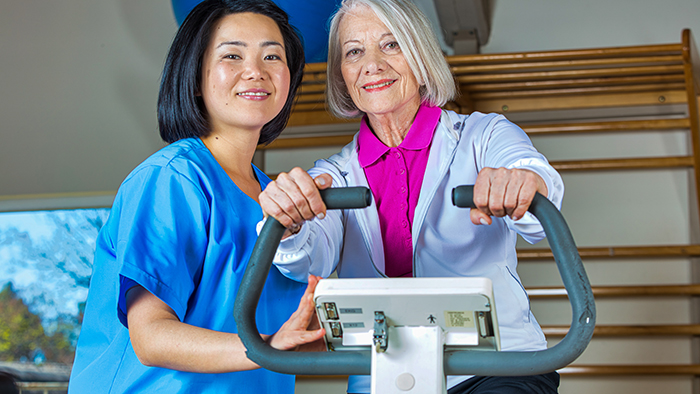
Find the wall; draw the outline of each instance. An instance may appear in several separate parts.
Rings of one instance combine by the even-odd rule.
[[[483,53],[491,53],[565,49],[610,46],[621,46],[679,42],[681,29],[685,27],[692,29],[696,37],[700,36],[700,2],[693,0],[654,1],[650,0],[589,0],[585,1],[567,0],[558,1],[544,0],[519,1],[515,0],[494,0],[495,6],[491,37],[487,45],[481,49]]]
[[[43,193],[69,193],[114,191],[128,172],[147,156],[162,146],[157,130],[155,107],[160,73],[167,48],[177,28],[168,0],[63,1],[23,0],[0,3],[0,158],[0,197]],[[682,27],[691,27],[700,36],[700,3],[695,0],[649,1],[611,0],[571,1],[532,1],[496,0],[491,38],[482,52],[499,52],[678,42]]]
[[[150,154],[162,146],[157,131],[155,108],[160,73],[168,45],[177,27],[168,0],[64,1],[25,0],[0,2],[0,120],[0,196],[46,193],[71,193],[115,190],[129,171]]]
[[[25,201],[29,195],[52,193],[69,194],[90,192],[110,195],[132,168],[162,145],[157,133],[155,106],[160,72],[167,49],[177,27],[168,0],[126,0],[104,1],[72,0],[23,0],[0,2],[0,155],[0,201]],[[697,0],[639,1],[625,0],[549,1],[496,0],[491,40],[481,51],[488,53],[679,42],[682,27],[690,27],[700,37],[700,4]],[[583,178],[569,185],[565,209],[567,217],[579,217],[582,223],[574,233],[580,243],[595,245],[598,226],[606,222],[587,213],[597,209],[580,196],[596,182]],[[281,171],[293,165],[310,166],[312,159],[327,152],[309,151],[294,154],[280,153],[267,157],[270,171]],[[302,382],[298,393],[343,393],[343,383]],[[641,283],[659,275],[672,283],[687,277],[687,265],[671,271],[650,263],[657,272],[638,279]],[[634,224],[624,235],[634,244],[643,244],[656,236],[648,227]],[[680,184],[685,176],[679,175],[679,182],[668,185],[679,208],[671,215],[682,217],[687,206],[685,191]],[[636,207],[623,219],[633,221],[649,212],[644,205]],[[591,276],[598,280],[608,279],[610,273],[591,268]],[[605,181],[610,185],[633,181],[628,176]],[[600,197],[603,202],[617,199],[614,190]],[[667,235],[688,238],[689,233]],[[634,379],[642,386],[648,382],[643,379]],[[608,210],[598,216],[607,218]],[[657,310],[669,309],[658,304]],[[677,272],[681,279],[668,273]]]

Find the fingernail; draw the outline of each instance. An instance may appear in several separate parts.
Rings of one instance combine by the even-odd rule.
[[[484,218],[480,218],[480,223],[483,225],[489,225],[489,224]]]
[[[320,220],[325,218],[325,214],[322,212],[317,215],[315,216]]]
[[[326,184],[326,182],[324,178],[318,178],[317,181],[320,186],[325,186]]]

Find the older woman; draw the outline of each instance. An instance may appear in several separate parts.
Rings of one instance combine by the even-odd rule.
[[[521,129],[500,115],[476,113],[465,115],[439,109],[456,94],[453,78],[426,19],[410,2],[403,0],[345,0],[332,20],[329,46],[327,98],[330,110],[339,117],[362,117],[360,128],[353,141],[332,157],[320,161],[307,173],[297,168],[279,175],[260,196],[262,209],[290,229],[277,252],[276,264],[290,276],[302,278],[309,274],[298,263],[305,260],[310,270],[328,275],[336,269],[339,277],[471,276],[488,277],[493,281],[503,351],[526,351],[546,349],[546,340],[529,307],[529,300],[516,272],[516,234],[533,243],[545,237],[539,222],[526,211],[536,191],[541,193],[560,207],[564,189],[560,176],[536,150]],[[523,377],[448,377],[449,393],[485,392],[514,393],[557,393],[559,378],[555,372],[546,375]],[[366,210],[326,212],[317,191],[328,186],[369,186],[374,196],[373,205]],[[453,207],[449,196],[453,186],[474,183],[477,209],[463,210]],[[348,393],[370,392],[368,376],[350,378]]]

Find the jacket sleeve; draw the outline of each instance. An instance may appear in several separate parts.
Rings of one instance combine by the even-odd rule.
[[[298,281],[306,282],[309,274],[327,277],[334,271],[338,262],[343,242],[344,220],[345,213],[341,210],[328,210],[324,219],[314,219],[303,224],[299,232],[281,241],[274,258],[273,262],[282,274],[291,279]],[[333,187],[345,186],[336,168],[322,160],[318,160],[314,168],[308,171],[311,176],[315,177],[322,173],[329,173],[333,178]],[[259,233],[263,221],[258,228]]]
[[[545,156],[537,151],[524,131],[518,126],[500,116],[491,119],[489,126],[481,137],[480,146],[480,161],[481,168],[488,167],[497,168],[501,167],[527,169],[536,173],[545,181],[548,191],[548,198],[560,211],[564,194],[564,186],[561,176],[549,163]],[[526,241],[533,244],[545,238],[544,230],[537,219],[528,212],[523,218],[515,222],[507,216],[505,219],[508,227],[520,234]]]

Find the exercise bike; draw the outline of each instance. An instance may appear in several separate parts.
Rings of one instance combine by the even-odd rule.
[[[544,228],[572,308],[572,322],[568,333],[558,344],[545,350],[519,352],[501,351],[495,307],[489,278],[417,278],[325,279],[320,281],[314,294],[319,322],[326,330],[327,352],[306,353],[275,350],[262,340],[255,322],[255,311],[275,254],[285,228],[273,218],[268,219],[262,229],[250,259],[235,302],[234,315],[241,339],[247,349],[247,356],[263,368],[287,374],[322,375],[372,375],[372,394],[408,393],[445,394],[445,375],[516,376],[543,374],[554,371],[568,365],[584,351],[591,339],[595,323],[595,304],[590,284],[572,236],[563,217],[556,207],[542,195],[536,194],[529,208]],[[368,207],[371,201],[371,192],[365,187],[331,188],[321,192],[327,209],[351,209]],[[453,205],[465,208],[473,208],[473,186],[460,186],[452,190]]]

